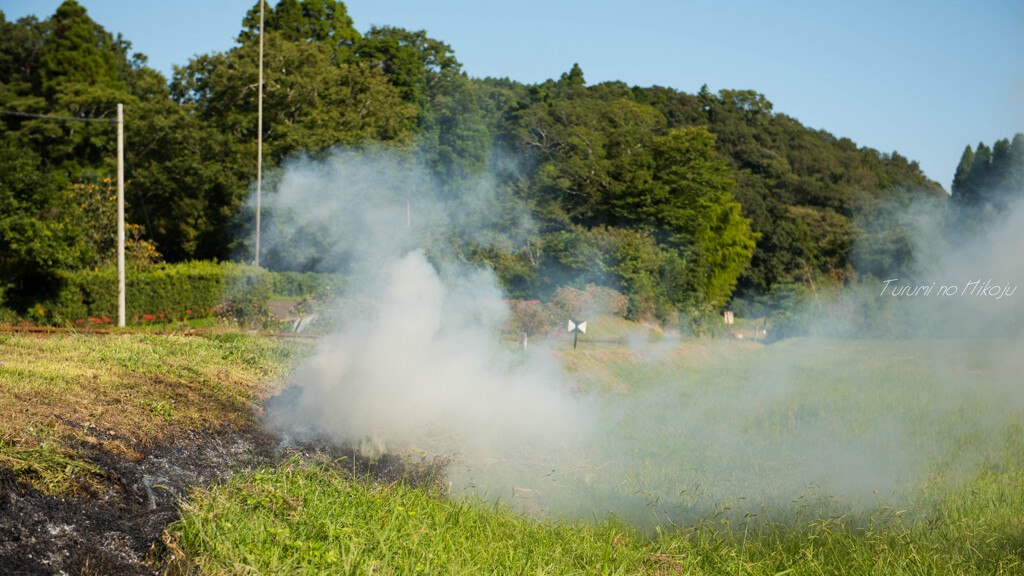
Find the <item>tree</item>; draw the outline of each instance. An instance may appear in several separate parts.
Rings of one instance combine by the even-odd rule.
[[[976,192],[969,185],[970,174],[974,161],[974,153],[970,145],[967,145],[963,153],[955,173],[951,188],[951,200],[959,204],[970,204],[974,203]]]
[[[126,140],[134,144],[126,148],[126,162],[130,184],[127,207],[128,218],[144,225],[147,233],[159,247],[164,256],[171,261],[214,258],[227,259],[232,256],[233,232],[232,221],[248,194],[255,158],[244,154],[250,148],[240,145],[236,139],[196,113],[194,104],[178,104],[169,98],[142,102],[129,110],[131,117],[125,128]]]
[[[750,231],[750,221],[741,216],[739,204],[733,201],[731,191],[735,183],[726,164],[715,158],[714,137],[703,127],[674,130],[654,142],[654,178],[643,197],[644,205],[637,208],[637,212],[642,217],[658,223],[660,228],[668,232],[670,244],[680,247],[694,256],[687,259],[690,265],[699,267],[700,283],[696,304],[716,308],[724,304],[731,294],[739,276],[748,264],[755,246],[756,235]]]
[[[40,63],[42,87],[48,97],[53,98],[59,86],[66,83],[79,83],[92,86],[103,86],[122,87],[117,79],[117,60],[113,38],[89,18],[85,9],[74,0],[65,0],[58,8],[51,20],[52,31],[44,44]]]
[[[81,242],[82,231],[74,226],[74,212],[76,207],[63,192],[61,182],[47,171],[41,169],[41,159],[32,152],[5,139],[0,139],[0,302],[18,308],[36,301],[40,295],[53,287],[55,274],[60,270],[82,266],[91,260],[92,255],[85,243]]]
[[[269,2],[264,6],[264,31],[276,31],[286,40],[298,42],[314,42],[330,47],[334,56],[338,56],[348,51],[360,38],[360,34],[354,27],[352,18],[348,15],[345,3],[334,0],[281,0],[268,10]],[[258,1],[248,12],[243,21],[243,29],[238,38],[239,42],[245,44],[258,42],[260,19],[260,5]]]
[[[1009,166],[1005,187],[1011,193],[1019,196],[1024,196],[1024,134],[1020,133],[1016,133],[1011,142],[1009,152]]]
[[[40,23],[33,18],[22,18],[17,24],[3,23],[4,37],[0,44],[0,73],[8,82],[0,86],[0,104],[6,108],[30,113],[90,119],[113,119],[117,102],[129,105],[134,101],[123,80],[134,74],[136,69],[128,59],[129,44],[120,37],[116,38],[90,19],[84,8],[72,0],[66,0],[49,20]],[[10,138],[34,150],[40,158],[43,169],[56,170],[58,178],[73,181],[84,179],[95,181],[112,172],[114,163],[114,131],[110,126],[96,123],[56,122],[51,120],[8,117],[3,121]]]
[[[40,21],[34,16],[23,17],[16,22],[8,22],[0,11],[0,84],[16,93],[25,94],[39,91],[41,82],[40,69],[44,40],[50,32],[51,20]]]
[[[356,46],[355,53],[358,59],[379,68],[399,91],[403,100],[417,107],[409,126],[417,132],[417,149],[444,187],[448,201],[457,199],[460,187],[483,170],[489,154],[491,139],[473,89],[467,77],[461,71],[461,65],[448,44],[429,37],[424,30],[414,31],[388,26],[374,26]]]
[[[157,218],[148,210],[149,229],[167,258],[224,257],[231,254],[232,229],[227,225],[243,206],[255,170],[257,95],[259,56],[256,42],[247,42],[226,53],[198,56],[176,72],[169,92],[182,109],[169,115],[150,137],[149,158],[139,176],[146,181],[148,205],[175,206]],[[338,144],[357,144],[367,141],[406,142],[407,119],[413,114],[381,72],[364,63],[335,62],[332,47],[322,43],[289,40],[278,31],[268,31],[265,38],[264,71],[264,162],[270,173],[285,157],[298,152],[318,154]],[[162,162],[156,142],[164,142],[163,147],[180,153],[171,160]],[[170,175],[161,174],[170,164],[176,167]],[[190,194],[179,194],[183,184]]]
[[[1019,199],[1024,189],[1024,135],[1017,133],[1012,140],[1006,138],[996,141],[990,150],[984,143],[979,143],[974,152],[967,146],[958,165],[952,188],[951,205],[947,217],[949,232],[955,237],[973,233],[980,229],[993,219],[1006,211],[1011,203]]]
[[[584,77],[583,72],[578,63],[574,63],[570,71],[561,75],[559,82],[568,86],[583,87],[586,83]]]

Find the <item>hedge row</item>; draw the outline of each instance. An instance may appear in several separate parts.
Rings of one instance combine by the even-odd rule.
[[[129,322],[158,319],[166,321],[209,316],[219,307],[230,305],[265,306],[270,299],[294,300],[320,297],[332,291],[341,293],[345,279],[338,275],[287,272],[277,273],[245,264],[198,261],[178,264],[160,264],[126,272],[126,316]],[[113,267],[96,270],[65,272],[60,277],[61,285],[57,297],[32,309],[35,321],[55,324],[66,324],[90,318],[117,318],[117,272]]]

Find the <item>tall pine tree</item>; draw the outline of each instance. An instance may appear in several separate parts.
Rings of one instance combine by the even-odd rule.
[[[94,23],[87,14],[85,9],[74,0],[65,0],[51,19],[52,31],[44,43],[40,69],[44,92],[52,99],[61,84],[79,83],[91,86],[109,86],[122,87],[117,80],[117,59],[112,36]]]

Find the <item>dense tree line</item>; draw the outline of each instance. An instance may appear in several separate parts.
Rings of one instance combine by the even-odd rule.
[[[850,248],[858,238],[878,234],[867,223],[889,204],[928,198],[944,202],[946,194],[906,157],[861,147],[776,112],[765,96],[749,90],[683,92],[663,87],[631,87],[616,81],[589,86],[577,64],[557,79],[530,86],[508,79],[467,77],[450,46],[421,32],[380,25],[361,33],[338,0],[281,0],[267,10],[265,39],[264,152],[269,194],[284,160],[300,152],[317,158],[337,146],[388,148],[417,157],[428,167],[442,203],[458,203],[465,184],[488,171],[505,202],[527,207],[533,224],[526,233],[494,230],[504,241],[485,243],[446,238],[468,262],[491,265],[512,296],[548,298],[561,285],[603,284],[627,293],[633,317],[671,318],[676,311],[715,312],[737,294],[764,293],[820,277],[872,272],[881,265],[866,258],[860,267]],[[255,175],[258,56],[258,4],[245,15],[234,49],[196,56],[167,79],[149,67],[125,38],[108,33],[73,0],[68,0],[49,18],[7,22],[0,12],[0,109],[30,115],[110,119],[119,101],[126,109],[128,217],[167,260],[251,258],[247,201]],[[7,115],[0,118],[0,300],[14,306],[29,300],[55,270],[101,265],[107,251],[86,243],[89,225],[76,215],[73,190],[103,190],[114,169],[114,132],[110,125]],[[966,152],[954,185],[953,200],[967,206],[983,202],[977,191],[997,179],[1021,177],[1003,158],[1020,158],[1020,135],[1012,142]],[[887,243],[900,245],[899,233],[888,230]],[[303,263],[281,258],[276,265],[300,267]]]
[[[974,150],[968,145],[965,149],[955,173],[951,191],[950,227],[953,233],[969,233],[982,227],[995,216],[1005,211],[1010,203],[1021,198],[1021,194],[1024,189],[1024,134],[1017,133],[1012,140],[1004,138],[994,143],[991,148],[981,141]]]

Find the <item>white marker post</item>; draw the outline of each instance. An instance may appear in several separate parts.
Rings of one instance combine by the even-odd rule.
[[[582,333],[586,334],[586,321],[578,323],[570,319],[568,322],[568,331],[574,334],[574,351],[577,347],[578,334]]]

